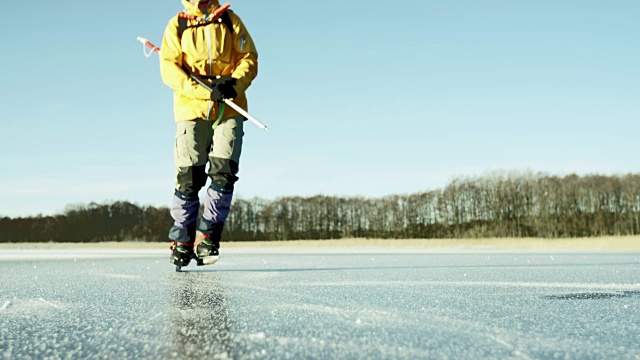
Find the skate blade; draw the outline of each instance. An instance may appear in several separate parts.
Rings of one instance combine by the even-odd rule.
[[[217,256],[213,256],[203,257],[198,259],[198,263],[197,265],[201,266],[206,265],[210,265],[214,264],[218,261],[219,257],[219,255],[215,255]]]
[[[174,265],[178,268],[180,268],[185,267],[189,265],[190,261],[181,261],[177,259],[170,259],[170,263]]]

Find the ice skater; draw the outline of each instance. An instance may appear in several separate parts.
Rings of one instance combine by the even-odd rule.
[[[185,10],[170,20],[164,32],[160,55],[160,67],[162,79],[166,85],[173,89],[174,113],[176,127],[174,159],[176,170],[175,190],[170,212],[174,221],[168,236],[171,243],[171,262],[179,268],[189,264],[193,258],[199,265],[213,264],[218,259],[222,231],[229,213],[238,172],[243,138],[243,116],[223,103],[226,98],[232,100],[243,109],[247,110],[247,99],[245,93],[258,73],[257,51],[252,38],[238,15],[220,5],[218,0],[182,0]],[[200,207],[199,192],[206,184],[209,177],[211,181],[203,201],[204,210],[199,226],[197,222]],[[194,80],[192,74],[208,81],[211,91]]]

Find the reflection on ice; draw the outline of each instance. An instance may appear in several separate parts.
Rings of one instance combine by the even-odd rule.
[[[186,359],[219,358],[231,358],[232,348],[231,334],[229,328],[229,313],[227,307],[228,303],[218,275],[214,273],[177,273],[172,275],[170,280],[171,290],[171,307],[169,319],[169,329],[170,343],[168,357]]]

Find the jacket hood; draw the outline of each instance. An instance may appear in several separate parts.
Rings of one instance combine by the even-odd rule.
[[[186,0],[181,0],[181,2],[184,7],[186,13],[199,16],[205,15],[197,4],[193,4]],[[219,0],[209,0],[206,10],[208,14],[212,13],[216,8],[220,7]]]

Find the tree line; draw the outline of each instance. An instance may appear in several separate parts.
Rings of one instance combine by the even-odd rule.
[[[612,235],[635,235],[640,233],[640,174],[616,175],[555,176],[539,173],[496,173],[484,176],[454,178],[445,188],[413,194],[395,195],[378,198],[323,196],[303,197],[283,197],[273,200],[235,198],[223,237],[227,241],[317,239],[364,238],[472,238],[495,237],[538,237],[547,238],[586,237]],[[164,241],[172,221],[167,207],[140,206],[127,202],[117,202],[108,204],[71,205],[62,215],[19,218],[0,218],[0,242],[91,242],[132,240],[143,241]]]

